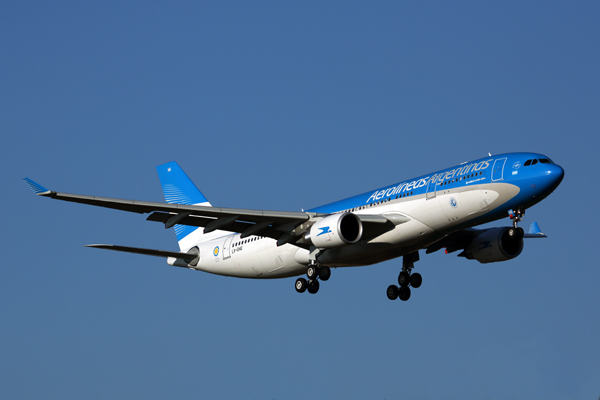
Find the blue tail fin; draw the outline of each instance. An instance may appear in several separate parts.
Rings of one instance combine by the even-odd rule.
[[[175,204],[212,206],[205,197],[176,162],[170,162],[156,167],[163,191],[166,203]],[[181,249],[191,248],[203,233],[203,229],[193,226],[179,225],[175,225],[174,229]]]

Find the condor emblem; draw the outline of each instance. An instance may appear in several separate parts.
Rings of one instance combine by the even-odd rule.
[[[322,235],[325,234],[333,232],[331,231],[329,226],[326,227],[321,228],[317,228],[321,230],[321,231],[317,236],[317,237]]]

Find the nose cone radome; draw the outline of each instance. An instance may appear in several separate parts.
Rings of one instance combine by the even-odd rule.
[[[545,190],[551,192],[557,188],[563,180],[564,176],[564,169],[558,165],[554,164],[545,165],[546,182],[546,186]]]

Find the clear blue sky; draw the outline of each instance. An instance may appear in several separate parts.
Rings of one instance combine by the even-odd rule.
[[[10,399],[372,399],[597,399],[600,394],[600,270],[598,266],[598,159],[600,115],[600,2],[296,2],[8,2],[3,3],[0,19],[0,114],[3,229],[0,279],[0,393]],[[25,175],[56,191],[155,201],[163,200],[154,166],[176,159],[215,206],[297,211],[486,155],[520,150],[544,153],[565,168],[566,178],[554,194],[527,213],[526,226],[535,219],[550,239],[529,241],[520,258],[487,266],[442,253],[422,255],[416,269],[425,280],[407,303],[388,301],[384,291],[401,269],[400,259],[369,267],[335,270],[316,296],[296,294],[292,280],[255,281],[221,277],[167,266],[162,259],[83,248],[86,243],[107,243],[176,250],[175,234],[139,215],[36,198],[21,180]]]

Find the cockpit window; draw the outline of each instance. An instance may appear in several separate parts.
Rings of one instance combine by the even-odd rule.
[[[542,163],[549,164],[552,162],[548,159],[544,158],[538,160]]]
[[[528,166],[531,165],[532,160],[530,159],[531,160],[527,160],[524,164],[524,166]]]
[[[532,161],[532,165],[534,165],[538,163],[538,161],[539,160],[535,159]]]

